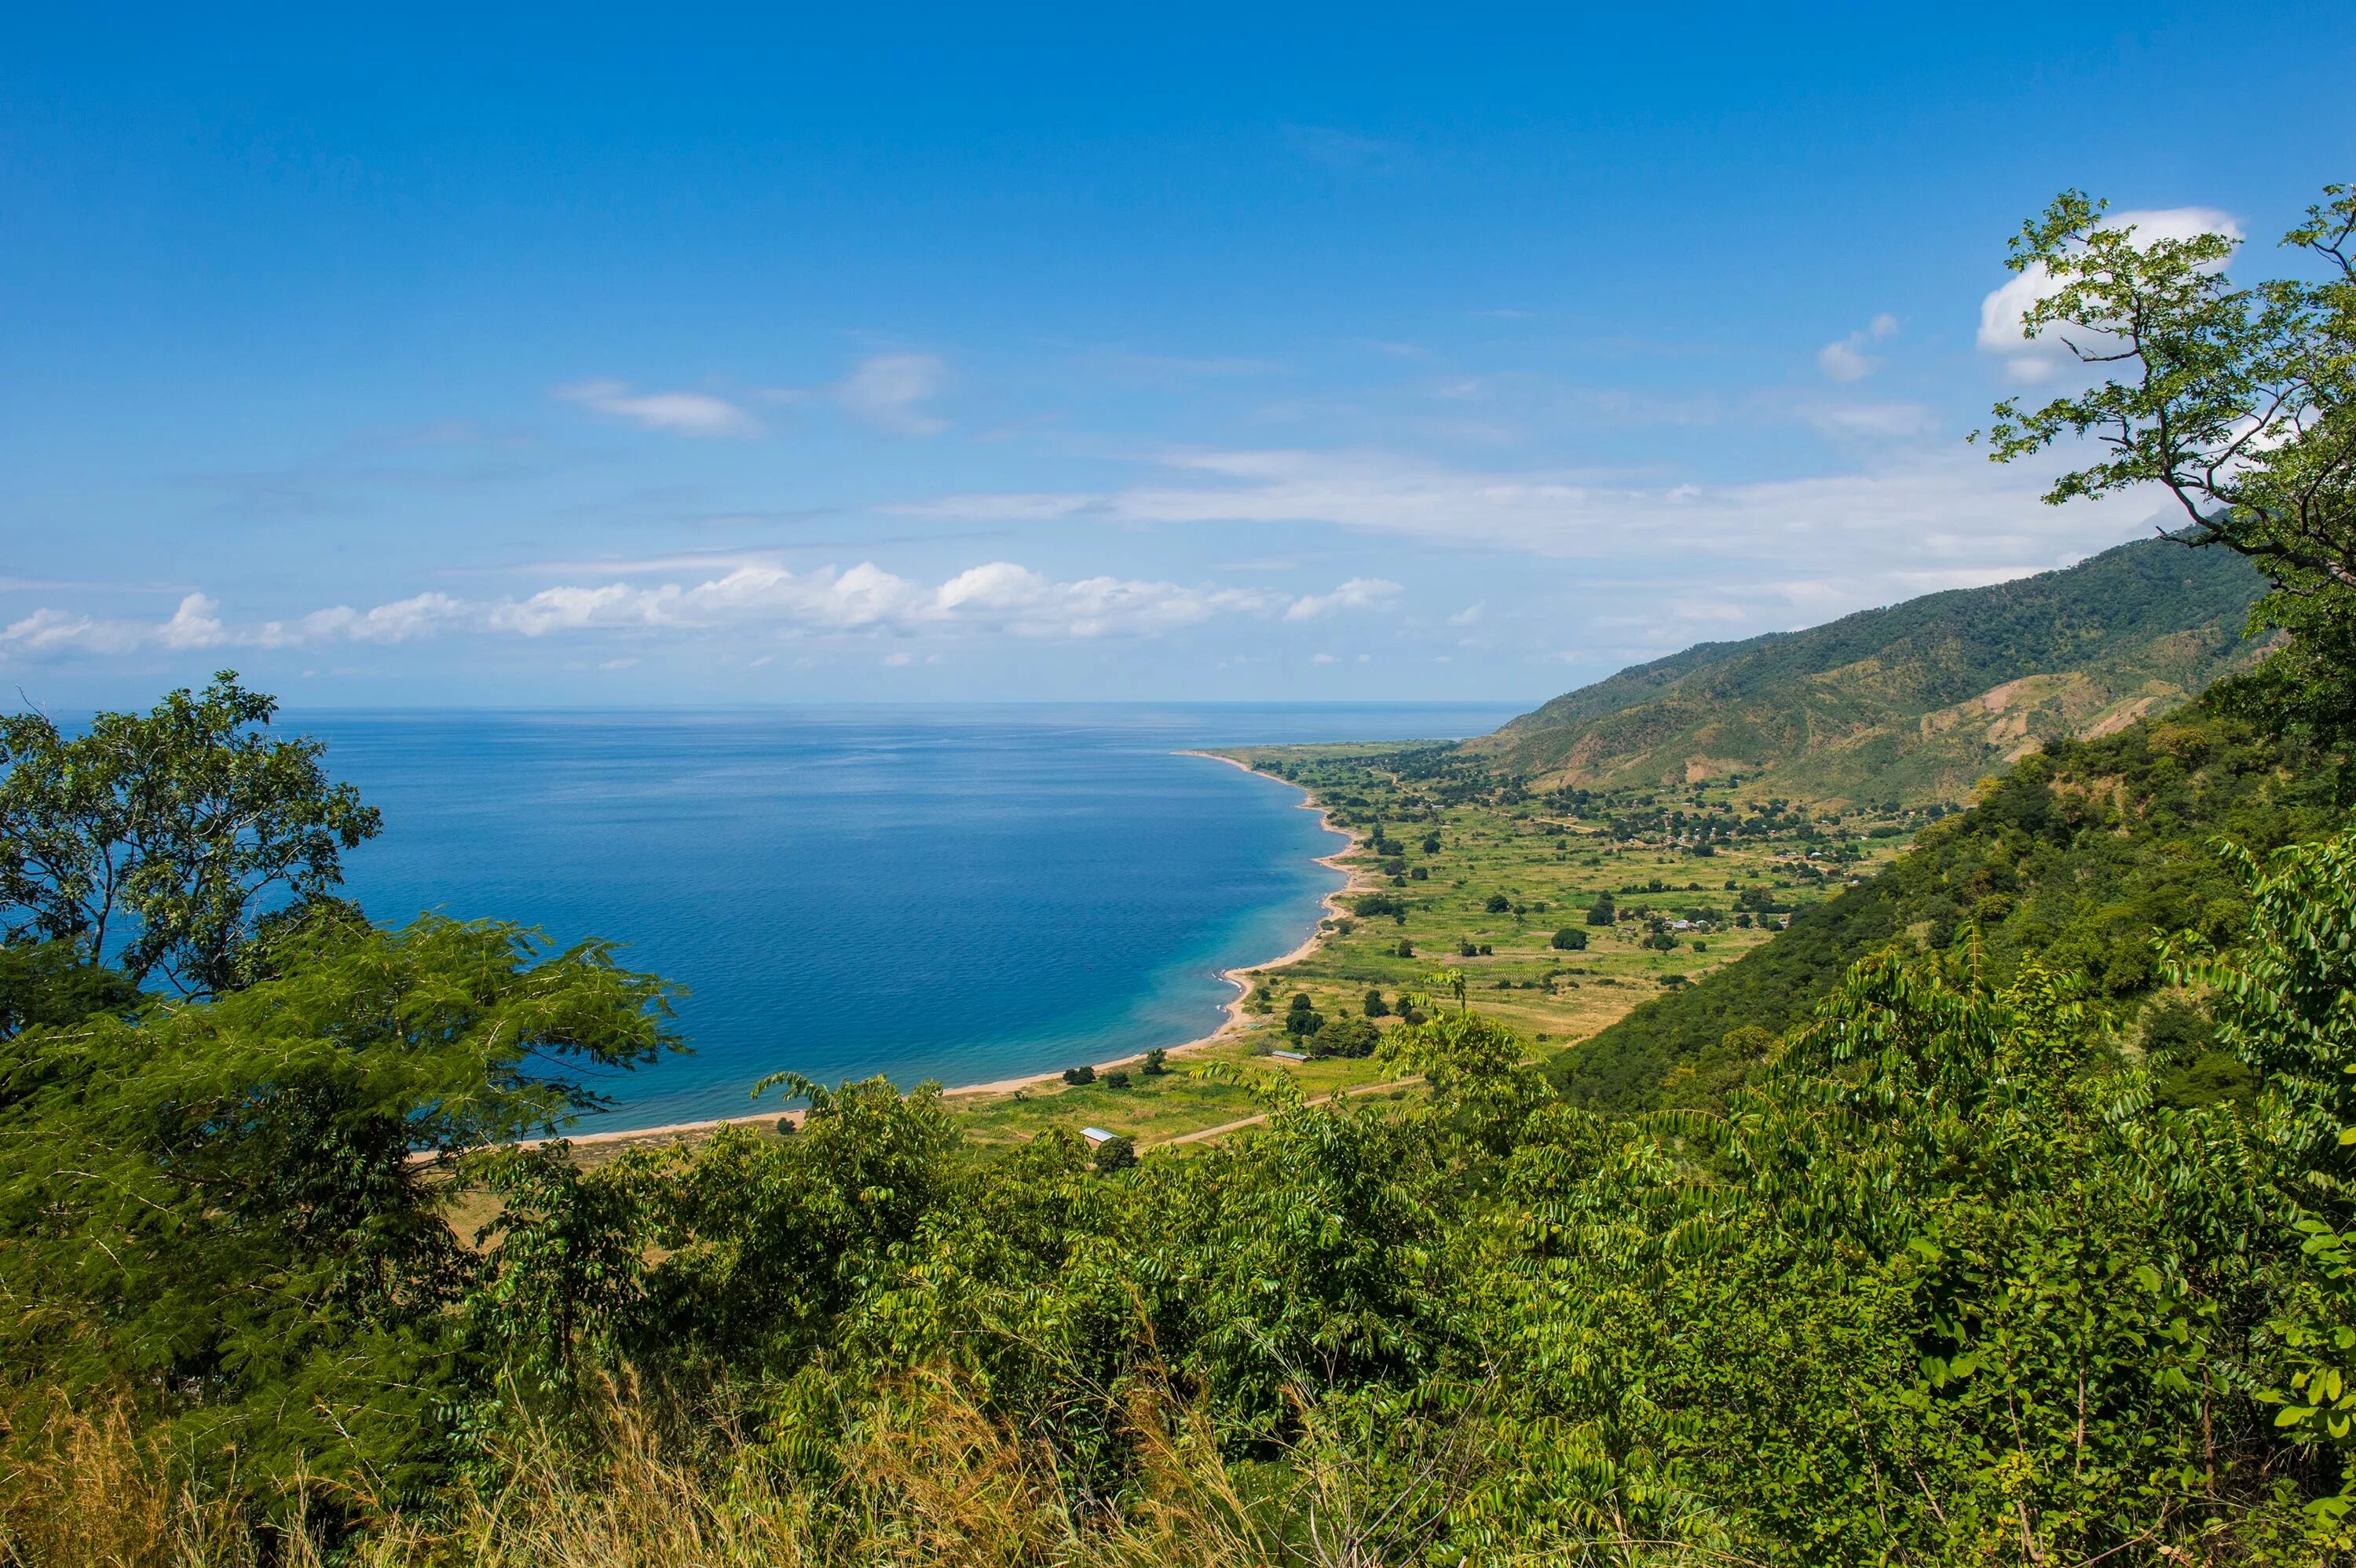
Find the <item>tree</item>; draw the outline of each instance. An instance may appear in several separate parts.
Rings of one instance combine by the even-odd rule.
[[[1489,913],[1504,913],[1511,910],[1513,906],[1510,900],[1505,894],[1497,893],[1490,896],[1485,902],[1484,909]]]
[[[314,739],[273,740],[267,732],[277,708],[273,699],[241,688],[233,671],[221,671],[199,697],[179,689],[145,714],[101,712],[84,734],[70,737],[38,711],[0,717],[0,933],[10,944],[44,939],[72,944],[87,963],[112,962],[136,986],[159,974],[183,996],[213,996],[236,985],[241,952],[273,901],[299,905],[326,895],[341,880],[340,854],[377,834],[380,819],[350,784],[330,784],[320,762],[325,747]]]
[[[1072,1086],[1085,1086],[1094,1083],[1097,1075],[1092,1065],[1085,1064],[1063,1070],[1061,1075],[1063,1083]]]
[[[1323,1016],[1309,1006],[1298,1006],[1288,1012],[1284,1025],[1286,1032],[1296,1039],[1304,1039],[1316,1033],[1325,1023]]]
[[[1381,1040],[1381,1030],[1367,1019],[1338,1017],[1323,1024],[1307,1041],[1308,1052],[1313,1057],[1363,1058],[1372,1055]]]
[[[142,995],[118,972],[85,962],[74,944],[61,940],[0,947],[0,1040],[26,1028],[70,1024],[97,1014],[127,1015],[140,1003]]]
[[[1609,926],[1615,923],[1616,914],[1612,895],[1608,892],[1599,893],[1586,914],[1586,923],[1595,926]]]
[[[1126,1136],[1116,1135],[1098,1145],[1093,1154],[1093,1166],[1102,1175],[1111,1175],[1137,1167],[1138,1160],[1133,1139]]]
[[[1551,946],[1555,949],[1564,951],[1584,951],[1589,944],[1589,937],[1585,930],[1575,927],[1568,927],[1557,930],[1551,940]]]
[[[1370,988],[1365,995],[1363,1006],[1365,1015],[1368,1019],[1388,1016],[1391,1009],[1379,990]]]
[[[1130,1073],[1122,1070],[1114,1070],[1104,1074],[1103,1081],[1108,1088],[1117,1091],[1130,1089],[1131,1083]]]
[[[1145,1054],[1141,1070],[1146,1076],[1159,1076],[1167,1074],[1167,1051],[1162,1048],[1153,1048]]]
[[[477,1269],[445,1219],[450,1156],[557,1128],[602,1102],[590,1082],[671,1049],[667,985],[616,967],[610,945],[590,943],[554,955],[518,927],[427,918],[396,933],[338,918],[319,919],[280,942],[274,976],[207,1002],[158,1004],[129,1020],[102,1013],[65,1027],[23,1029],[0,1046],[0,1357],[16,1375],[78,1396],[128,1388],[152,1418],[246,1468],[413,1482],[420,1456],[470,1393],[453,1312]]]
[[[1987,437],[1993,461],[2008,462],[2041,452],[2064,437],[2094,439],[2105,456],[2060,477],[2044,496],[2051,505],[2156,484],[2172,492],[2186,523],[2170,537],[2241,554],[2261,568],[2275,586],[2252,620],[2289,632],[2292,642],[2225,695],[2331,739],[2356,732],[2356,189],[2335,183],[2282,241],[2320,265],[2321,282],[2280,279],[2240,288],[2225,273],[2239,242],[2221,233],[2139,240],[2134,226],[2104,221],[2106,204],[2066,191],[2011,241],[2008,267],[2044,286],[2021,317],[2024,338],[2054,338],[2104,378],[2093,387],[2030,408],[2016,398],[1998,402]]]

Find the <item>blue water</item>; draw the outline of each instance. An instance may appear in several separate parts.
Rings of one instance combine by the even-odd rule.
[[[752,1083],[785,1068],[827,1083],[883,1072],[898,1083],[980,1082],[1177,1044],[1215,1029],[1233,991],[1218,972],[1280,955],[1312,931],[1338,875],[1314,861],[1340,846],[1290,786],[1178,751],[1185,747],[1460,736],[1493,730],[1517,709],[1429,705],[1092,707],[1051,706],[672,712],[311,712],[283,720],[327,742],[329,769],[384,812],[384,834],[347,857],[348,890],[377,921],[402,923],[422,912],[519,920],[562,944],[595,934],[625,944],[624,962],[688,986],[677,1022],[695,1051],[603,1083],[616,1104],[600,1130],[747,1113]]]

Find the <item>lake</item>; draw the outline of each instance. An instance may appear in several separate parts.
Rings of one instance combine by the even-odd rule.
[[[1215,1029],[1234,991],[1219,972],[1280,955],[1311,933],[1339,876],[1315,860],[1342,846],[1290,786],[1180,751],[1192,747],[1468,736],[1495,728],[1515,707],[1412,704],[855,708],[670,712],[335,711],[284,714],[282,725],[325,740],[329,769],[384,812],[383,835],[347,857],[348,891],[379,922],[402,923],[422,912],[521,921],[564,944],[594,934],[625,944],[624,962],[686,985],[678,1023],[695,1052],[605,1083],[617,1108],[592,1123],[598,1131],[750,1113],[749,1085],[783,1068],[828,1083],[882,1072],[897,1083],[986,1082],[1179,1044]]]

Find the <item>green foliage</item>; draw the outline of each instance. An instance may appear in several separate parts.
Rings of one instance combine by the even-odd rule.
[[[1589,937],[1587,932],[1576,926],[1558,929],[1552,936],[1550,944],[1554,949],[1561,951],[1583,951],[1589,946]]]
[[[1137,1167],[1138,1159],[1133,1140],[1126,1136],[1117,1135],[1098,1146],[1092,1157],[1092,1167],[1101,1175],[1113,1175]]]
[[[185,995],[209,995],[237,984],[242,951],[272,898],[300,903],[325,896],[340,880],[339,854],[377,833],[380,819],[349,785],[327,783],[317,741],[270,739],[275,700],[240,687],[233,672],[222,671],[199,697],[180,689],[145,715],[101,712],[84,735],[69,736],[38,711],[0,716],[0,933],[11,945],[33,938],[71,943],[88,962],[113,962],[137,985],[158,974]]]
[[[284,1476],[298,1464],[324,1476],[410,1488],[466,1383],[455,1308],[477,1274],[441,1214],[451,1188],[433,1181],[435,1158],[546,1130],[597,1102],[588,1074],[649,1060],[668,1045],[666,987],[617,968],[600,944],[544,956],[530,935],[509,926],[425,919],[397,933],[329,917],[286,933],[279,946],[280,975],[205,1003],[160,1003],[128,1019],[102,1012],[70,1025],[25,1029],[0,1047],[0,1289],[10,1305],[0,1328],[10,1382],[42,1382],[83,1395],[127,1386],[205,1462]],[[547,1172],[546,1158],[500,1168]]]
[[[1381,1030],[1367,1019],[1338,1017],[1323,1024],[1305,1042],[1311,1057],[1365,1058],[1374,1054],[1382,1039]]]
[[[0,1040],[27,1028],[75,1023],[94,1014],[127,1015],[140,1004],[141,995],[126,977],[112,970],[87,962],[78,945],[60,940],[0,947]]]
[[[1149,1051],[1144,1057],[1141,1070],[1146,1076],[1162,1076],[1167,1072],[1167,1051],[1157,1047]]]
[[[1066,1085],[1083,1086],[1093,1083],[1096,1080],[1097,1074],[1093,1065],[1083,1064],[1063,1070],[1061,1077]]]

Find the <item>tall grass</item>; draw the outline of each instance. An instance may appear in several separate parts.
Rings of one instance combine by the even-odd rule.
[[[1141,1407],[1140,1484],[1116,1505],[1076,1496],[1043,1445],[1023,1441],[950,1378],[915,1378],[834,1449],[830,1477],[813,1482],[723,1430],[690,1445],[659,1434],[677,1427],[630,1397],[611,1398],[595,1413],[589,1440],[527,1424],[496,1443],[485,1470],[498,1479],[458,1489],[432,1512],[380,1510],[331,1553],[307,1524],[300,1493],[275,1499],[292,1512],[279,1523],[262,1522],[262,1499],[230,1488],[195,1489],[134,1427],[124,1403],[80,1413],[50,1401],[10,1424],[38,1437],[0,1477],[0,1562],[13,1568],[1252,1568],[1287,1557],[1234,1488],[1200,1418],[1155,1400]]]
[[[361,1520],[331,1543],[313,1524],[327,1491],[293,1487],[266,1498],[231,1485],[196,1488],[134,1424],[126,1403],[77,1412],[50,1398],[23,1405],[6,1418],[12,1458],[0,1480],[0,1565],[11,1568],[1377,1568],[1419,1563],[1469,1472],[1465,1434],[1443,1429],[1394,1445],[1387,1464],[1369,1469],[1314,1421],[1292,1451],[1269,1463],[1231,1467],[1204,1413],[1156,1388],[1132,1393],[1123,1424],[1135,1460],[1120,1495],[1097,1499],[1076,1488],[1048,1446],[1010,1429],[953,1376],[911,1376],[828,1449],[820,1480],[720,1424],[684,1425],[681,1412],[617,1391],[563,1429],[520,1422],[492,1445],[479,1473],[497,1478],[456,1488],[430,1509],[386,1509],[336,1493],[338,1517]],[[1485,1562],[1570,1564],[1730,1563],[1740,1560],[1611,1532],[1581,1542],[1499,1543]]]

